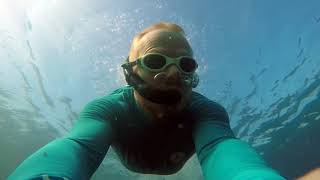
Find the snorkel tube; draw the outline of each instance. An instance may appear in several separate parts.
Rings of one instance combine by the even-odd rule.
[[[126,63],[122,64],[121,66],[123,69],[126,81],[128,85],[133,86],[135,90],[137,90],[140,95],[149,100],[152,102],[159,104],[172,105],[176,104],[181,100],[182,96],[178,91],[174,90],[165,90],[167,91],[155,89],[151,87],[143,80],[140,76],[133,72],[132,66],[128,63],[129,61],[127,57]],[[186,86],[194,88],[198,85],[199,81],[199,76],[195,73],[191,74],[193,75],[182,75],[182,79],[181,79],[185,86]],[[154,76],[154,79],[160,83],[166,80],[164,72],[160,72]]]

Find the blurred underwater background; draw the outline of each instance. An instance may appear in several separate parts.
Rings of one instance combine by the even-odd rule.
[[[232,128],[237,136],[252,145],[266,160],[274,168],[289,179],[295,178],[320,165],[320,13],[320,1],[316,0],[283,0],[257,1],[247,0],[239,1],[207,0],[203,1],[177,0],[173,1],[165,0],[136,1],[122,0],[113,1],[109,0],[64,0],[0,0],[0,160],[0,179],[5,179],[22,160],[47,143],[66,134],[73,125],[85,104],[96,97],[105,95],[126,84],[120,66],[128,55],[130,44],[134,35],[152,24],[163,21],[175,23],[183,27],[190,42],[199,65],[200,84],[195,90],[220,103],[226,108],[229,114]],[[202,180],[201,168],[195,155],[189,160],[183,169],[176,174],[167,176],[146,175],[133,173],[122,166],[114,152],[111,148],[92,179],[97,180],[105,179],[160,180]]]

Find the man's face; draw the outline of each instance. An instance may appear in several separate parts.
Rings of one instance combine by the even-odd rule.
[[[134,53],[136,57],[130,57],[130,61],[133,61],[142,56],[148,53],[160,53],[167,56],[174,58],[182,56],[188,56],[192,57],[192,50],[184,36],[176,32],[172,32],[164,30],[158,30],[147,33],[139,42],[136,47],[138,52]],[[183,99],[185,101],[191,93],[192,88],[184,86],[181,80],[181,73],[176,65],[172,64],[164,70],[165,76],[165,82],[158,84],[160,83],[153,78],[158,73],[153,73],[149,71],[143,69],[137,66],[134,66],[133,70],[147,83],[154,88],[164,90],[177,90],[184,96]]]

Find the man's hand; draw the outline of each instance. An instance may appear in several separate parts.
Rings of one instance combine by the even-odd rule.
[[[297,178],[297,180],[320,180],[320,168],[317,168],[313,170],[304,175],[304,176]]]

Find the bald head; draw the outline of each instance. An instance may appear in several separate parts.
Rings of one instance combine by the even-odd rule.
[[[150,27],[138,34],[134,39],[131,47],[129,59],[131,61],[133,61],[147,53],[155,52],[164,54],[171,57],[186,56],[193,56],[192,50],[188,42],[185,37],[182,29],[178,26],[174,24],[168,24],[172,26],[167,27],[163,27],[153,28],[159,24]]]

